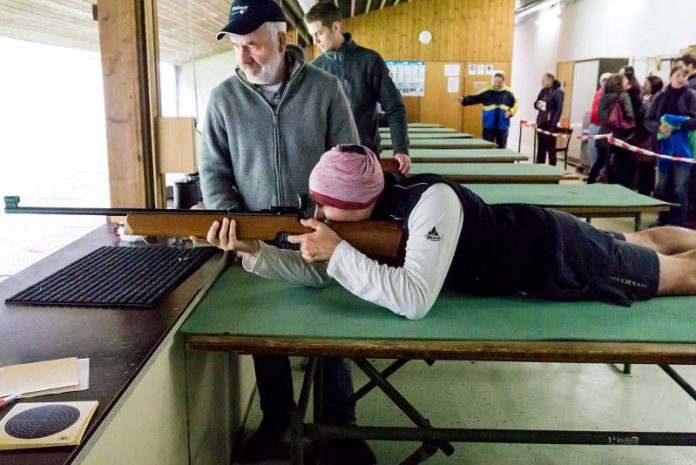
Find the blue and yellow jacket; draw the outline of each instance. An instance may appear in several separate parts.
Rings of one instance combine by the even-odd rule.
[[[483,104],[483,110],[482,117],[484,129],[508,130],[510,125],[510,120],[504,116],[506,111],[510,111],[510,117],[515,116],[518,106],[518,102],[510,88],[504,87],[498,91],[494,90],[492,84],[479,91],[476,95],[466,96],[462,99],[462,106],[479,104]]]

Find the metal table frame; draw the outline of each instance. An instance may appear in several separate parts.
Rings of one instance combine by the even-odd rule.
[[[567,341],[480,341],[458,340],[451,341],[297,338],[289,337],[214,335],[186,335],[186,347],[193,350],[223,351],[247,354],[268,354],[301,355],[311,357],[306,369],[297,409],[293,412],[291,456],[293,464],[303,464],[303,439],[316,440],[320,462],[325,441],[332,438],[413,441],[422,444],[400,464],[413,465],[428,459],[440,450],[450,456],[454,450],[450,442],[615,445],[696,446],[696,432],[594,431],[569,430],[433,428],[430,422],[405,399],[387,378],[410,360],[421,359],[430,363],[434,360],[456,360],[538,362],[656,364],[696,402],[696,390],[672,368],[670,364],[696,365],[696,344],[672,343],[634,343]],[[357,401],[377,386],[416,426],[408,428],[404,427],[333,426],[322,423],[323,388],[321,359],[325,356],[350,358],[371,381],[356,391],[352,398]],[[366,357],[397,359],[380,373]],[[306,422],[306,410],[313,389],[314,422]]]

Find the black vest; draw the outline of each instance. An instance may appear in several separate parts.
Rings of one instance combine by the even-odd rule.
[[[473,192],[446,178],[431,174],[417,175],[405,178],[385,172],[385,188],[372,214],[372,219],[390,219],[400,221],[408,233],[408,218],[425,190],[437,183],[445,183],[457,193],[463,208],[464,220],[456,251],[445,282],[446,287],[456,290],[486,294],[503,294],[521,291],[534,291],[550,273],[559,237],[559,227],[557,217],[546,209],[525,205],[511,205],[489,206]]]

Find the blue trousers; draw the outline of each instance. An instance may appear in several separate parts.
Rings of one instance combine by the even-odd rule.
[[[660,160],[658,164],[658,180],[655,192],[655,197],[668,202],[678,203],[679,205],[666,212],[661,212],[658,219],[659,225],[671,225],[682,226],[686,220],[688,209],[690,180],[692,165],[688,163],[674,162],[670,161]]]

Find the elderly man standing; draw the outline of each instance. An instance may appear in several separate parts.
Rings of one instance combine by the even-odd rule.
[[[406,112],[401,96],[389,74],[388,68],[380,55],[376,52],[356,44],[349,33],[343,33],[342,17],[339,9],[331,2],[318,2],[307,12],[304,19],[310,34],[322,53],[311,64],[336,76],[343,85],[350,103],[362,144],[370,148],[376,154],[380,154],[380,142],[378,123],[377,102],[386,114],[392,138],[394,157],[398,163],[398,169],[403,174],[407,174],[410,167],[408,132]]]
[[[327,73],[305,64],[303,51],[298,47],[287,43],[286,23],[281,9],[272,0],[235,0],[231,6],[228,23],[217,35],[218,40],[228,35],[234,47],[237,64],[235,74],[216,87],[212,92],[205,119],[203,148],[199,166],[204,202],[207,208],[216,209],[240,208],[254,210],[268,208],[275,205],[295,205],[297,193],[305,192],[310,172],[325,150],[338,144],[360,142],[346,97],[338,80]],[[259,461],[271,456],[288,428],[294,403],[289,357],[269,356],[253,356],[263,415],[261,426],[244,446],[243,459],[247,462]],[[352,382],[349,362],[343,359],[325,359],[326,407],[327,419],[341,425],[355,422],[354,403],[347,402],[352,393]],[[353,463],[374,463],[374,456],[365,443],[351,444],[348,451],[365,452],[365,460],[340,450]]]

